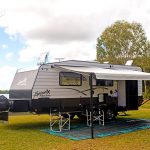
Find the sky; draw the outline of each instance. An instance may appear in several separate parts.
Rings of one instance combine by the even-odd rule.
[[[150,40],[150,0],[81,0],[23,0],[0,0],[0,89],[9,89],[15,74],[18,69],[26,67],[36,66],[38,61],[38,57],[44,52],[49,52],[49,62],[56,61],[56,58],[64,58],[64,60],[72,59],[75,60],[96,60],[96,39],[101,35],[105,28],[109,26],[113,23],[118,20],[125,20],[129,22],[136,22],[141,23],[144,29],[149,40]]]

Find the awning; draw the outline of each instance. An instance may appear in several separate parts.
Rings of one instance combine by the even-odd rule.
[[[112,68],[106,69],[95,67],[86,67],[82,66],[84,67],[68,66],[56,66],[56,67],[70,71],[77,72],[83,74],[88,74],[93,73],[95,74],[97,79],[101,79],[114,80],[150,80],[150,73],[143,72],[130,70],[120,69],[114,69]]]

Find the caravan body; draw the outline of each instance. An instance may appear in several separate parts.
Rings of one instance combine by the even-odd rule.
[[[85,71],[81,73],[80,68],[84,70],[91,70],[88,68],[96,68],[100,69],[120,71],[125,70],[137,71],[139,72],[142,70],[138,67],[118,65],[102,64],[95,61],[90,62],[88,61],[79,61],[72,60],[68,61],[59,62],[44,64],[35,69],[25,71],[23,70],[17,72],[15,76],[12,84],[10,90],[11,111],[29,111],[37,113],[49,113],[50,108],[55,111],[62,110],[60,111],[70,112],[85,111],[85,108],[89,105],[90,101],[90,86],[89,73]],[[93,102],[95,106],[101,104],[107,109],[107,107],[115,110],[115,113],[120,110],[125,109],[138,109],[139,103],[139,99],[142,99],[142,80],[124,80],[119,78],[114,80],[110,79],[104,77],[97,79],[97,74],[92,71],[93,77]],[[112,95],[116,89],[118,92],[118,97],[114,98]],[[101,74],[99,72],[98,76]]]

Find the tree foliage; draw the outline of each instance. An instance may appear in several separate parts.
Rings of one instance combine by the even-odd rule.
[[[141,24],[135,22],[131,23],[124,21],[118,21],[113,24],[112,25],[107,27],[101,35],[101,36],[97,38],[97,43],[96,47],[97,51],[97,60],[101,62],[108,61],[113,64],[125,64],[127,60],[128,60],[132,59],[135,65],[140,66],[144,71],[149,72],[150,72],[150,43],[147,39],[146,35],[143,29]],[[149,98],[150,100],[150,81],[145,81],[145,92],[144,94],[145,98]]]
[[[101,62],[108,61],[111,63],[116,64],[125,64],[126,61],[130,59],[136,60],[137,59],[137,61],[135,61],[137,64],[138,65],[142,66],[142,62],[143,64],[145,60],[149,65],[150,59],[150,43],[147,39],[144,31],[141,24],[135,22],[131,23],[129,23],[125,21],[118,21],[113,24],[105,29],[101,36],[98,38],[97,39],[97,43],[96,47],[97,51],[97,60]],[[138,60],[142,60],[143,61],[139,64],[138,64],[139,62]]]

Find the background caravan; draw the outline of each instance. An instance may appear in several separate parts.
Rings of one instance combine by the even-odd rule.
[[[51,112],[71,112],[72,119],[76,113],[79,117],[83,117],[87,108],[89,107],[90,103],[90,93],[91,95],[90,86],[92,82],[92,95],[93,107],[101,107],[104,111],[105,115],[105,119],[111,120],[116,116],[118,111],[127,110],[133,110],[138,109],[141,103],[142,97],[142,80],[150,80],[150,73],[141,72],[141,70],[139,67],[131,66],[117,65],[105,64],[101,64],[95,61],[82,61],[71,60],[59,62],[49,63],[41,65],[37,68],[32,69],[28,70],[19,70],[16,74],[10,88],[9,98],[11,103],[10,111],[17,112],[25,112],[30,111],[39,114],[45,113],[49,113],[51,108]],[[90,84],[90,75],[92,75],[92,79]]]

